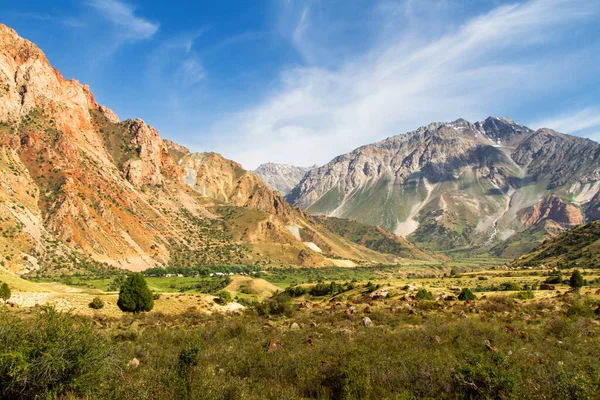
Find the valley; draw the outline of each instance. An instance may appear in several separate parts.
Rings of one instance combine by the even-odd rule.
[[[306,124],[284,112],[308,92],[332,86],[333,69],[313,67],[309,73],[296,66],[282,77],[290,96],[227,118],[221,125],[196,126],[183,116],[197,93],[170,93],[178,84],[210,92],[213,78],[197,60],[222,48],[282,34],[248,31],[197,52],[193,41],[208,39],[218,27],[205,28],[190,40],[167,40],[148,57],[149,73],[174,72],[176,79],[156,79],[156,94],[173,123],[160,131],[137,116],[123,119],[97,99],[108,98],[106,89],[93,93],[89,85],[64,77],[36,44],[0,22],[0,344],[0,398],[221,399],[594,399],[600,389],[600,143],[543,127],[533,129],[505,117],[489,117],[479,121],[431,122],[405,134],[370,119],[396,113],[384,112],[391,99],[379,98],[377,110],[366,107],[357,112],[341,98],[369,90],[350,86],[333,95],[351,111],[335,113],[327,102],[305,101]],[[275,151],[282,140],[295,144],[293,159],[313,159],[302,152],[314,141],[311,152],[329,154],[313,125],[334,129],[344,118],[344,129],[334,138],[353,140],[347,119],[384,138],[339,155],[324,164],[303,167],[266,161],[265,154],[292,163]],[[160,26],[133,17],[137,9],[112,0],[82,5],[111,10],[110,17],[134,21],[133,27],[118,45],[132,45],[136,36]],[[237,101],[261,101],[258,86],[229,92],[236,82],[259,78],[245,72],[231,77],[218,88]],[[247,146],[252,134],[261,145],[234,153],[258,161],[249,168],[210,149],[205,144]],[[185,51],[186,63],[176,68],[161,57],[175,51]],[[115,77],[126,101],[141,98]],[[219,110],[231,108],[217,95],[212,106]],[[308,89],[290,81],[320,79]],[[276,132],[269,131],[270,113],[277,113]],[[244,127],[243,134],[227,131],[237,123]],[[294,40],[300,44],[303,29],[295,30]],[[214,109],[193,110],[204,118]],[[40,21],[56,23],[52,17],[35,16]],[[232,54],[250,62],[248,54]],[[147,115],[157,111],[151,103]]]

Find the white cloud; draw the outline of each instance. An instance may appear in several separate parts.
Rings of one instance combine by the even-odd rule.
[[[117,34],[121,40],[128,41],[136,41],[148,39],[155,35],[159,29],[159,24],[147,20],[141,17],[135,15],[133,8],[125,3],[115,0],[89,0],[88,4],[99,12],[117,28]]]
[[[171,86],[174,84],[179,88],[186,88],[196,85],[206,78],[206,72],[199,56],[194,50],[194,44],[198,38],[202,36],[209,28],[205,27],[192,32],[183,33],[178,36],[165,41],[153,51],[150,57],[151,61],[149,64],[148,75],[149,80],[154,84]]]
[[[550,128],[560,132],[574,134],[587,131],[593,129],[600,131],[600,106],[592,106],[568,113],[563,114],[546,119],[530,123],[529,125],[534,128]]]
[[[382,40],[368,52],[345,60],[340,67],[333,69],[314,65],[289,67],[282,73],[279,87],[262,102],[239,113],[225,116],[212,127],[212,143],[206,145],[252,169],[262,162],[271,161],[300,165],[322,164],[340,153],[387,136],[407,131],[434,120],[451,120],[461,117],[472,119],[485,117],[497,102],[516,101],[521,97],[540,93],[540,87],[548,88],[568,81],[560,75],[566,54],[543,58],[527,56],[529,49],[550,45],[561,36],[561,28],[598,13],[598,4],[592,1],[534,0],[525,3],[502,6],[437,36],[431,36],[427,26],[421,26],[422,32],[412,30],[416,24],[410,24],[411,31],[403,31],[398,23],[397,35]],[[299,52],[310,59],[323,44],[311,42],[309,36],[319,38],[318,26],[310,21],[310,9],[304,8],[297,20],[297,25],[290,27],[292,43],[300,47]],[[398,15],[406,15],[404,8]]]

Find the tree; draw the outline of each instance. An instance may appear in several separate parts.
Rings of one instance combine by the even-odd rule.
[[[123,312],[130,312],[137,313],[152,310],[154,303],[152,294],[148,287],[144,277],[140,274],[136,273],[129,276],[122,285],[120,289],[119,296],[117,304]]]
[[[2,283],[0,286],[0,299],[1,297],[6,305],[7,300],[10,299],[11,295],[11,292],[9,287],[7,283]]]
[[[458,297],[459,300],[464,301],[471,300],[475,300],[478,298],[472,292],[469,288],[463,288]]]
[[[578,294],[579,294],[580,288],[584,286],[585,282],[583,276],[579,270],[575,269],[572,274],[569,281],[569,286]]]

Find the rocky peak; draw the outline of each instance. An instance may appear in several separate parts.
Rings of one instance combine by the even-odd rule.
[[[306,168],[283,164],[269,163],[263,163],[253,172],[260,177],[263,182],[272,189],[278,191],[284,196],[292,190],[300,181],[309,170],[317,166]]]
[[[179,164],[183,170],[184,182],[204,195],[215,199],[281,216],[290,215],[290,206],[278,193],[271,190],[254,174],[243,169],[240,164],[223,158],[220,154],[209,152],[211,153],[193,153],[182,158]]]
[[[101,114],[105,116],[107,120],[113,123],[118,123],[120,122],[119,118],[112,110],[105,106],[101,105],[98,105],[98,110]]]
[[[482,122],[478,122],[475,124],[485,135],[496,143],[507,145],[511,145],[520,140],[522,140],[533,131],[527,127],[519,124],[508,118],[489,117]]]
[[[164,143],[169,153],[170,154],[178,161],[186,155],[188,155],[192,152],[186,147],[178,144],[170,140],[164,139],[163,138],[163,143]]]

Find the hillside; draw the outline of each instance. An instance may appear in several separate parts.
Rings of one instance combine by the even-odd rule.
[[[381,253],[390,254],[409,259],[434,260],[433,256],[417,248],[403,238],[390,233],[379,227],[360,223],[354,220],[331,217],[318,216],[314,218],[333,232],[355,243],[360,244],[370,249]]]
[[[88,271],[109,272],[112,267],[141,270],[151,267],[168,265],[229,264],[294,265],[317,266],[339,263],[399,262],[398,257],[378,253],[333,234],[306,214],[294,209],[256,177],[237,164],[214,154],[192,154],[184,147],[162,139],[157,130],[140,119],[120,121],[117,115],[108,108],[97,103],[89,88],[75,80],[66,80],[48,61],[40,49],[4,25],[0,25],[0,229],[2,233],[0,261],[10,271],[52,274]]]
[[[500,257],[517,255],[532,249],[549,235],[598,217],[600,201],[600,145],[590,140],[562,134],[548,129],[532,130],[509,119],[491,117],[482,122],[472,123],[461,119],[450,123],[436,123],[362,147],[334,159],[324,166],[310,170],[286,198],[293,204],[313,214],[354,219],[363,223],[380,226],[421,246],[434,251],[486,249],[505,243],[495,249]]]
[[[516,259],[511,265],[517,267],[521,266],[534,267],[544,266],[549,267],[574,268],[600,268],[600,221],[596,221],[591,223],[582,225],[562,233],[553,238],[546,240],[539,246],[530,252]]]

